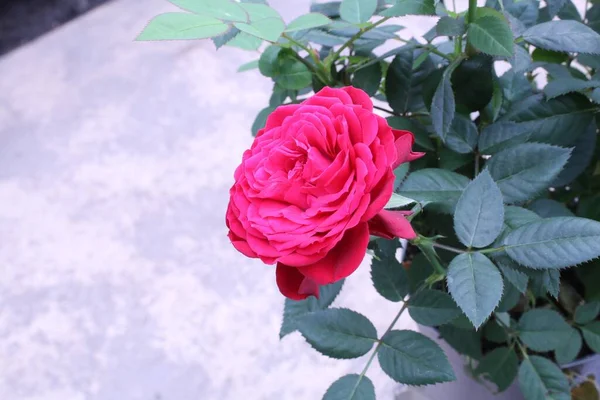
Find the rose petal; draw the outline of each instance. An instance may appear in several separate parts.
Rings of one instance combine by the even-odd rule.
[[[364,258],[369,240],[369,229],[367,223],[361,223],[354,228],[346,231],[339,243],[321,260],[311,265],[297,268],[304,276],[311,279],[320,285],[330,284],[346,277],[353,273],[358,267]]]
[[[276,269],[276,282],[281,293],[288,298],[295,300],[303,300],[312,295],[318,298],[319,296],[319,287],[317,283],[301,274],[297,268],[288,266],[278,262]]]
[[[382,210],[368,222],[370,233],[377,236],[388,239],[396,238],[396,237],[410,240],[415,238],[416,234],[409,221],[404,217],[411,214],[407,211],[398,211]]]
[[[369,96],[362,90],[349,86],[350,87],[345,87],[340,90],[342,90],[349,94],[352,99],[353,104],[356,104],[361,106],[365,109],[369,111],[373,111],[373,104]]]
[[[361,220],[363,221],[367,221],[374,217],[379,212],[383,209],[391,197],[393,192],[394,179],[394,175],[392,170],[389,167],[385,176],[381,180],[379,184],[375,187],[371,193],[371,202]]]
[[[396,136],[395,145],[397,153],[397,157],[395,162],[392,167],[394,169],[401,164],[406,162],[410,162],[423,156],[425,153],[412,151],[412,146],[414,143],[414,137],[412,133],[408,131],[394,130],[393,131],[395,138]]]

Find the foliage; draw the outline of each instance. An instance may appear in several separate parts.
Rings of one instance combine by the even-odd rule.
[[[347,309],[331,307],[344,282],[321,288],[320,299],[286,300],[281,337],[298,330],[314,349],[331,358],[352,358],[371,353],[363,372],[340,377],[325,393],[324,400],[375,400],[375,390],[366,373],[375,358],[392,380],[413,386],[454,380],[454,373],[439,345],[419,333],[394,329],[395,322],[406,309],[419,324],[434,326],[445,341],[468,358],[474,375],[492,382],[502,392],[517,379],[526,400],[570,398],[570,378],[559,366],[600,350],[600,264],[594,261],[600,254],[600,149],[597,143],[600,101],[600,4],[595,4],[580,16],[570,0],[551,0],[540,10],[538,0],[488,0],[483,8],[470,0],[468,11],[460,13],[432,0],[346,0],[312,5],[309,12],[288,23],[263,0],[171,0],[181,11],[159,15],[150,21],[137,40],[212,39],[217,47],[228,46],[261,51],[259,59],[241,66],[240,72],[256,68],[273,82],[273,94],[252,125],[253,135],[263,127],[269,114],[279,105],[298,103],[325,86],[355,86],[367,92],[393,128],[414,132],[416,150],[428,153],[422,159],[396,169],[396,192],[386,208],[412,210],[412,225],[420,235],[409,243],[404,263],[398,261],[399,240],[372,240],[372,284],[385,299],[403,304],[387,330],[379,333],[367,317]],[[405,39],[399,36],[401,16],[420,15],[438,19],[436,26],[422,38]],[[384,54],[377,48],[389,41],[401,45]],[[502,60],[511,67],[499,77],[495,67]],[[537,78],[543,70],[548,75],[548,84]]]

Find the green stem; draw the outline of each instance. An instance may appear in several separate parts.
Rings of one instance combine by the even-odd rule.
[[[390,17],[385,17],[380,20],[376,22],[371,25],[361,29],[338,49],[333,55],[332,60],[336,61],[343,51],[350,46],[365,33],[371,30],[380,25],[386,21],[390,19]]]
[[[505,246],[500,246],[502,247],[495,248],[491,248],[479,250],[477,252],[484,254],[496,252],[503,251],[505,250]]]
[[[319,65],[320,62],[313,50],[309,47],[297,41],[285,33],[284,32],[281,36],[297,46],[306,51],[316,64]]]
[[[469,0],[468,13],[468,23],[472,23],[474,20],[475,22],[477,5],[477,0]]]
[[[433,244],[432,242],[433,247],[434,247],[445,250],[455,253],[460,254],[465,253],[466,251],[450,246],[449,246],[434,242]]]

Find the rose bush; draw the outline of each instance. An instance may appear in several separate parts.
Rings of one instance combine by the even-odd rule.
[[[596,379],[583,377],[572,367],[600,351],[600,256],[600,149],[597,138],[600,117],[600,4],[587,2],[581,13],[571,0],[527,0],[486,0],[485,6],[469,0],[468,10],[456,10],[454,3],[431,0],[346,0],[312,4],[310,12],[288,23],[263,0],[169,0],[184,11],[159,15],[140,33],[139,40],[212,38],[215,45],[260,50],[260,58],[240,67],[241,72],[256,68],[273,82],[273,93],[251,128],[256,139],[237,170],[227,213],[230,240],[241,253],[276,266],[276,281],[286,298],[280,337],[298,330],[314,349],[329,357],[345,359],[371,354],[362,371],[341,377],[328,388],[323,400],[375,400],[375,389],[367,374],[375,358],[387,376],[405,385],[428,385],[456,379],[442,347],[421,333],[393,328],[405,310],[417,324],[434,327],[437,334],[465,358],[469,373],[503,391],[517,381],[526,400],[599,398]],[[345,280],[361,262],[367,248],[372,257],[370,275],[374,289],[385,299],[402,304],[386,330],[380,333],[367,317],[349,309],[332,306]],[[433,28],[421,37],[406,39],[399,18],[412,14],[429,17]],[[396,255],[402,244],[396,237],[408,238],[401,263]],[[381,52],[382,44],[401,44]]]
[[[422,155],[411,150],[414,139],[411,132],[391,129],[385,119],[373,113],[372,101],[364,91],[349,86],[341,89],[325,88],[300,104],[280,106],[268,117],[265,127],[259,131],[251,148],[244,153],[242,162],[235,172],[235,182],[231,189],[226,218],[230,238],[235,248],[248,257],[259,258],[267,264],[277,264],[276,278],[280,291],[289,298],[296,300],[319,294],[319,286],[333,283],[350,275],[363,260],[371,234],[387,238],[416,238],[404,211],[382,210],[392,195],[394,183],[393,169]]]

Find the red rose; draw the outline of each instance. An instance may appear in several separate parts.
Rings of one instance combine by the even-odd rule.
[[[411,150],[414,139],[410,132],[391,129],[385,119],[373,113],[372,102],[366,92],[352,87],[339,89],[325,88],[301,104],[280,106],[268,117],[265,128],[259,131],[251,148],[244,153],[241,165],[235,170],[235,182],[230,191],[230,201],[226,216],[230,240],[237,250],[249,257],[258,258],[268,264],[277,263],[276,280],[282,294],[296,301],[319,293],[319,285],[329,284],[344,278],[354,272],[364,257],[370,234],[387,238],[398,237],[410,239],[416,236],[404,212],[383,210],[392,194],[394,181],[393,169],[402,163],[416,159],[422,155]]]

